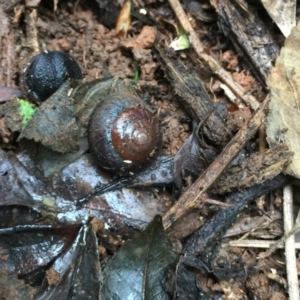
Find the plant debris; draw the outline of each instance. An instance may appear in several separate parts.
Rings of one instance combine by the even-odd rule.
[[[158,1],[152,0],[28,1],[1,1],[0,8],[1,25],[0,118],[0,266],[0,299],[46,299],[57,297],[64,299],[107,299],[150,296],[165,299],[290,299],[299,290],[296,265],[299,261],[297,246],[292,240],[299,227],[299,218],[294,222],[292,212],[298,210],[299,188],[285,172],[297,178],[297,96],[297,64],[294,60],[297,46],[297,27],[291,28],[297,13],[295,1],[287,1],[281,9],[288,14],[278,16],[266,3],[257,1],[179,0]],[[124,176],[100,168],[92,157],[87,140],[88,125],[91,115],[101,99],[125,87],[136,95],[159,120],[162,139],[161,151],[147,169]],[[21,89],[23,72],[31,58],[44,51],[59,51],[70,55],[79,63],[83,76],[82,82],[67,82],[43,103],[30,104]],[[174,51],[170,45],[179,36],[185,40],[179,51]],[[284,242],[290,259],[286,259],[280,247]],[[256,247],[271,247],[262,250]]]

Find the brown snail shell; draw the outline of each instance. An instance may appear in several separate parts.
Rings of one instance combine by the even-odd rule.
[[[158,119],[136,95],[129,91],[125,90],[110,94],[106,98],[102,99],[91,115],[88,127],[88,140],[91,152],[96,159],[99,166],[111,172],[115,172],[121,175],[131,174],[139,171],[143,169],[151,163],[155,157],[160,147],[161,142],[161,138]]]

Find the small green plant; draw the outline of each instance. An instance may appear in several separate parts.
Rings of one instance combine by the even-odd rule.
[[[24,129],[35,112],[36,110],[35,106],[31,103],[27,101],[22,99],[18,99],[20,105],[20,109],[19,112],[22,119],[22,130]]]

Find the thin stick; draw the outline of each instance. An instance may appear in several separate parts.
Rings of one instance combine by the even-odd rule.
[[[32,48],[34,53],[38,53],[39,51],[38,34],[37,25],[37,17],[38,19],[37,13],[37,9],[33,9],[32,11],[27,14],[25,14],[26,20],[27,41],[27,44]]]
[[[220,201],[208,198],[203,198],[203,203],[214,205],[218,206],[223,207],[229,208],[233,206],[232,204],[225,203]]]
[[[291,235],[286,239],[285,246],[286,265],[289,296],[289,299],[294,300],[299,300],[299,284],[298,279],[296,258],[295,251],[295,236]],[[284,196],[284,208],[283,206],[284,214],[284,226],[285,234],[288,234],[292,229],[294,224],[293,211],[293,192],[292,187],[293,186],[289,185],[284,188],[283,192]]]
[[[235,241],[230,241],[229,244],[231,246],[237,247],[241,247],[246,248],[244,247],[255,248],[270,248],[273,244],[274,246],[274,241],[270,240],[233,240]],[[300,249],[300,243],[298,242],[299,243],[295,243],[295,249]],[[276,248],[283,248],[283,245],[277,245]]]
[[[290,231],[275,242],[274,242],[266,252],[262,253],[259,254],[259,258],[263,260],[264,259],[268,257],[278,248],[284,245],[285,242],[287,238],[291,236],[300,231],[300,222],[298,222],[296,221],[291,231]]]
[[[190,42],[200,59],[204,60],[210,67],[213,72],[218,75],[221,80],[240,98],[246,103],[255,111],[259,108],[259,102],[253,96],[248,94],[246,90],[243,87],[233,80],[231,74],[221,67],[218,61],[214,59],[211,55],[207,54],[208,50],[204,48],[204,47],[190,23],[187,16],[184,11],[179,1],[180,0],[169,0],[170,5],[174,11],[183,28],[188,34]]]
[[[171,228],[172,223],[179,219],[192,210],[199,207],[202,202],[202,198],[205,200],[204,194],[211,186],[214,182],[226,168],[236,155],[239,153],[246,143],[254,134],[265,120],[265,111],[269,101],[269,97],[267,97],[262,104],[260,109],[256,112],[248,124],[245,124],[227,145],[222,152],[206,170],[202,174],[197,180],[164,215],[163,218],[163,222],[165,229]]]

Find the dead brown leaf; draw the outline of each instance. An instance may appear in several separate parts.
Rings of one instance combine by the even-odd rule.
[[[285,143],[294,154],[293,158],[287,169],[287,173],[300,179],[300,127],[298,123],[300,112],[300,88],[299,84],[300,80],[300,64],[299,59],[300,37],[300,22],[292,31],[291,35],[286,39],[285,46],[283,47],[269,78],[268,83],[270,88],[271,100],[269,108],[270,109],[267,121],[267,139],[271,146],[273,146],[279,143]]]

